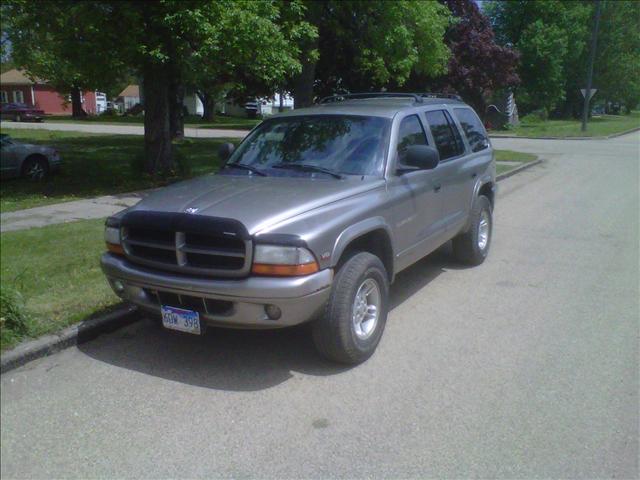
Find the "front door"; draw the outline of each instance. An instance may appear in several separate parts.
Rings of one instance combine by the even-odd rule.
[[[410,265],[439,246],[444,232],[444,223],[442,219],[442,208],[440,195],[439,172],[437,168],[433,170],[422,170],[401,174],[392,172],[388,184],[389,193],[393,206],[395,237],[396,264],[399,270]],[[412,145],[424,145],[428,143],[423,126],[418,116],[414,114],[406,117],[400,123],[397,137],[395,166],[402,164],[407,148]]]

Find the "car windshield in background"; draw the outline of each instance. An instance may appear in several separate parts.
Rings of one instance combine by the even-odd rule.
[[[234,164],[251,167],[269,175],[285,176],[295,176],[322,175],[328,176],[351,175],[378,175],[382,174],[390,124],[389,119],[374,117],[338,115],[315,115],[313,116],[287,117],[268,120],[261,124],[234,153],[227,164],[232,169]]]

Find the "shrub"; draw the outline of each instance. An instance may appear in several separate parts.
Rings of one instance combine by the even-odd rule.
[[[544,109],[535,110],[521,118],[521,123],[537,123],[541,121],[545,121],[549,119],[548,110]]]

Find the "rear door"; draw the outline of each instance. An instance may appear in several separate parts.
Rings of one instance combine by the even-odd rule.
[[[395,238],[396,262],[399,269],[405,268],[439,246],[444,232],[444,224],[442,220],[442,208],[440,196],[440,187],[437,170],[423,170],[400,174],[396,173],[397,166],[401,163],[408,147],[412,145],[426,145],[428,142],[422,122],[417,114],[409,114],[400,121],[396,141],[394,145],[395,151],[394,167],[390,175],[388,183],[389,193],[392,197]]]
[[[473,171],[468,162],[467,147],[463,140],[456,124],[453,120],[449,111],[444,109],[440,110],[425,111],[425,116],[436,147],[440,155],[440,163],[438,167],[442,189],[442,215],[448,231],[461,228],[466,222],[469,207],[466,192],[473,181]]]
[[[476,184],[492,169],[493,155],[493,150],[490,143],[488,135],[480,119],[474,111],[470,108],[452,108],[453,116],[460,126],[467,143],[469,151],[467,158],[467,163],[471,173],[472,181],[467,184],[464,192],[470,209],[473,202],[473,196]]]

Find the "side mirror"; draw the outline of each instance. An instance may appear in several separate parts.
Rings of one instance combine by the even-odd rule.
[[[226,162],[230,157],[235,149],[235,148],[234,144],[230,143],[225,143],[221,145],[220,146],[218,150],[218,155],[220,159],[222,162]]]
[[[400,174],[418,170],[430,170],[436,168],[439,162],[439,153],[435,148],[425,145],[413,145],[408,147],[405,153],[404,162],[398,166],[398,173]]]

